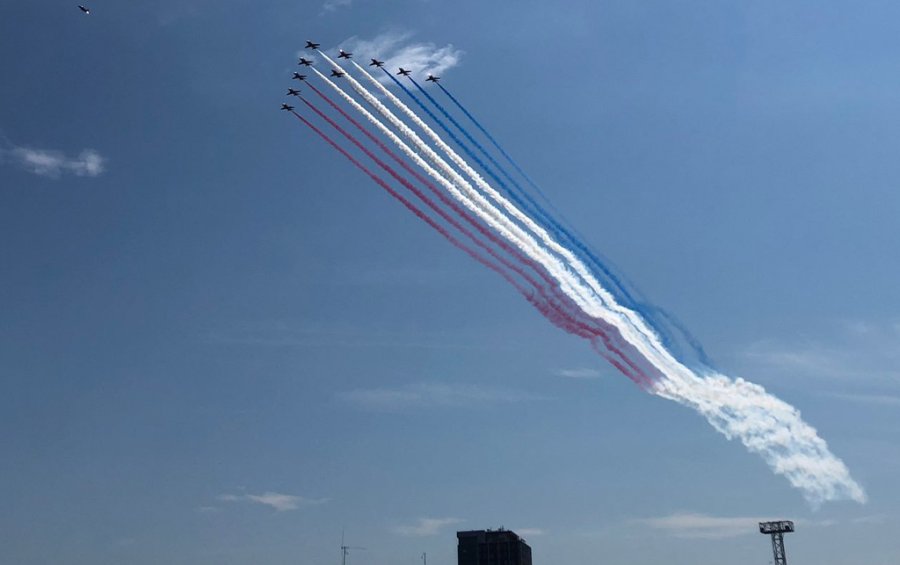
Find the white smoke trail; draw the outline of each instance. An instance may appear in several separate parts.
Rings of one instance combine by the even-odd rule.
[[[610,315],[607,309],[592,307],[590,299],[582,296],[583,292],[579,290],[582,286],[563,264],[544,249],[533,238],[488,201],[439,156],[407,126],[350,75],[346,72],[343,78],[347,78],[353,89],[371,105],[396,128],[443,173],[439,174],[430,167],[424,169],[459,201],[526,254],[552,272],[565,293],[576,302],[583,311],[592,312],[595,317],[606,318]],[[422,166],[423,161],[384,126],[378,126],[379,121],[368,112],[364,111],[366,118],[384,133],[408,155],[417,165]],[[320,72],[316,70],[316,73],[338,91],[345,100],[353,100],[348,95]],[[340,68],[333,60],[322,54],[336,68]],[[359,105],[353,102],[354,108],[359,109]],[[452,184],[443,175],[452,179]],[[611,320],[606,320],[610,324],[615,323]]]
[[[766,392],[762,387],[740,379],[733,380],[723,375],[697,375],[674,358],[637,313],[617,303],[569,250],[562,247],[545,232],[539,235],[546,245],[567,259],[567,265],[560,264],[556,256],[545,250],[508,218],[497,218],[499,212],[427,146],[423,141],[347,73],[351,86],[455,182],[451,183],[430,166],[422,167],[456,198],[524,252],[541,263],[560,283],[561,287],[587,314],[598,317],[614,325],[628,342],[665,376],[651,392],[690,407],[705,417],[715,429],[730,439],[737,437],[752,452],[759,453],[775,472],[784,475],[814,506],[828,500],[847,498],[863,503],[867,499],[864,491],[851,477],[845,465],[831,453],[813,428],[804,422],[796,409]],[[443,151],[487,193],[515,218],[529,227],[535,223],[485,183],[470,166],[448,147]],[[424,122],[360,67],[355,65],[390,98],[439,146],[446,145]],[[421,167],[424,161],[365,109],[363,114],[384,133]],[[569,269],[573,270],[590,286],[586,289]],[[456,190],[456,186],[464,190],[477,204]],[[333,85],[347,100],[346,93]],[[330,63],[339,68],[333,61],[323,54]],[[352,101],[357,111],[362,107]]]
[[[815,429],[803,421],[799,410],[765,391],[763,387],[739,378],[734,380],[719,373],[703,377],[666,381],[656,394],[692,408],[704,416],[713,427],[729,439],[739,438],[749,451],[759,454],[777,474],[783,474],[793,486],[800,489],[808,501],[815,506],[829,500],[848,499],[864,504],[867,498],[863,489],[852,478],[846,465],[830,452],[825,441],[818,436]]]
[[[533,255],[517,236],[509,231],[503,223],[498,223],[494,216],[488,215],[470,199],[459,191],[457,187],[443,175],[432,167],[418,154],[392,131],[326,76],[316,69],[311,69],[344,100],[362,115],[385,136],[391,141],[411,160],[468,209],[484,220],[487,224],[522,251]],[[501,221],[507,219],[500,214]],[[536,261],[540,261],[540,259],[533,257]],[[441,159],[435,155],[435,159]]]
[[[353,61],[350,62],[383,94],[432,140],[448,157],[474,181],[479,188],[535,234],[549,249],[565,259],[564,271],[573,271],[587,283],[586,297],[599,299],[600,309],[592,309],[588,313],[617,325],[621,330],[628,328],[624,333],[631,334],[625,338],[657,366],[653,360],[658,358],[660,362],[673,367],[681,365],[662,344],[657,333],[645,323],[642,317],[636,312],[618,304],[611,293],[605,289],[578,258],[568,249],[557,243],[548,232],[506,199],[492,187],[430,127],[414,112],[362,67]],[[381,114],[391,113],[375,98],[376,107]],[[611,316],[625,318],[624,324],[617,324],[608,318]],[[361,95],[366,96],[355,86],[359,84],[348,75],[352,85]],[[326,54],[321,55],[331,63],[337,65]],[[637,331],[630,331],[631,327]]]

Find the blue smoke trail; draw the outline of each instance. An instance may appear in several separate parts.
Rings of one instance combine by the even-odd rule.
[[[537,206],[519,186],[513,181],[521,195],[514,191],[465,144],[450,130],[444,121],[439,118],[411,91],[387,70],[383,70],[451,139],[497,183],[515,203],[526,211],[530,216],[535,217],[545,228],[549,226],[551,231],[557,239],[570,242],[583,252],[588,254],[597,268],[601,270],[602,278],[607,282],[607,286],[618,290],[616,298],[622,298],[626,306],[635,306],[639,304],[631,295],[620,280],[586,250],[581,242],[561,226],[546,212]],[[417,88],[421,92],[475,145],[479,146],[462,126],[455,120],[411,77],[407,77]],[[496,160],[490,159],[496,165]]]
[[[550,204],[550,200],[530,177],[500,145],[494,138],[466,108],[441,84],[437,82],[437,85],[472,122],[487,138],[494,146],[516,170],[531,186],[543,199],[546,203]]]
[[[593,266],[592,271],[606,282],[605,286],[611,289],[620,303],[636,311],[651,323],[665,345],[679,358],[684,360],[684,352],[673,335],[672,326],[680,333],[696,358],[703,364],[709,366],[711,362],[697,340],[676,320],[669,314],[634,297],[627,287],[609,266],[584,244],[581,238],[574,235],[538,204],[485,149],[482,145],[478,143],[466,129],[461,125],[425,90],[411,77],[407,77],[424,96],[515,186],[518,192],[514,191],[502,180],[465,144],[412,92],[387,70],[383,70],[445,133],[499,185],[513,201],[554,234],[556,238],[571,245],[582,260],[589,265]]]

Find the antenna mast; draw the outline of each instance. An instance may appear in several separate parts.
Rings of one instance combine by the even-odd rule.
[[[349,546],[345,544],[344,537],[344,532],[342,529],[341,548],[341,553],[342,559],[341,561],[342,565],[347,565],[347,557],[349,553],[349,550],[353,549],[357,550],[362,550],[366,549],[365,547],[353,546]]]
[[[791,521],[773,521],[771,522],[763,522],[759,523],[760,533],[764,534],[771,535],[774,558],[774,565],[787,565],[787,561],[784,547],[783,534],[794,532],[794,523]]]

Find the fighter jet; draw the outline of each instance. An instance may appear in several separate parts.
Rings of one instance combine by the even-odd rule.
[[[299,96],[300,95],[300,91],[296,89],[290,88],[288,88],[287,95]]]
[[[289,111],[293,111],[294,109],[294,107],[283,102],[280,109],[282,110]]]
[[[411,72],[410,70],[406,70],[401,67],[399,69],[398,75],[407,76],[409,76]]]
[[[331,73],[331,77],[342,77],[346,74],[344,72],[336,69],[332,69]]]
[[[311,41],[307,40],[305,48],[310,49],[317,49],[320,45],[319,43],[315,43]]]
[[[439,77],[429,74],[427,79],[425,80],[428,81],[436,83],[440,80],[440,77]]]
[[[306,79],[306,75],[301,74],[294,71],[292,79],[297,79],[295,80],[303,81]]]
[[[84,14],[88,15],[90,14],[90,10],[86,7],[82,5],[78,5],[78,7]]]
[[[384,65],[384,61],[380,61],[374,58],[372,58],[370,63],[369,66],[375,66],[380,68]]]
[[[313,61],[300,57],[297,65],[310,66],[313,64]]]
[[[344,50],[340,49],[338,58],[349,59],[352,57],[352,53],[343,51]]]

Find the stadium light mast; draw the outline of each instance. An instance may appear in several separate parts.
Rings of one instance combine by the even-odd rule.
[[[794,532],[794,523],[791,521],[777,521],[763,522],[759,523],[760,533],[764,534],[771,535],[774,558],[773,565],[787,565],[783,539],[783,534]]]

